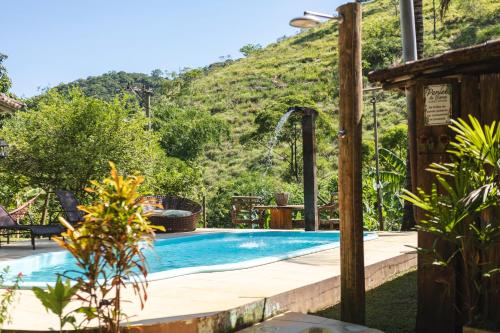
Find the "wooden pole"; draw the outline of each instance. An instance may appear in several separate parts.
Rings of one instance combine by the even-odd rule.
[[[152,92],[146,91],[145,96],[145,110],[146,116],[148,119],[148,130],[150,131],[152,130],[151,115],[151,98]]]
[[[302,111],[302,125],[303,147],[303,171],[304,193],[304,213],[305,231],[317,231],[319,228],[317,201],[318,193],[316,175],[316,158],[315,119],[318,113],[314,110],[309,108],[294,108],[297,110]]]
[[[384,231],[384,223],[382,207],[383,198],[382,197],[382,190],[380,180],[379,142],[378,139],[378,125],[376,105],[377,100],[376,97],[376,90],[372,90],[372,97],[371,99],[373,115],[374,127],[375,156],[376,168],[376,177],[377,207],[379,227],[379,230]]]
[[[46,191],[46,194],[42,211],[41,222],[39,223],[43,225],[47,223],[46,222],[48,214],[48,206],[49,206],[51,191],[50,193],[47,189]],[[49,223],[51,222],[53,221],[49,221]]]
[[[203,194],[202,201],[202,205],[203,213],[202,211],[203,216],[203,220],[204,228],[207,228],[208,226],[207,216],[206,209],[206,196],[207,195]]]
[[[361,174],[362,161],[361,148],[362,123],[361,125],[363,99],[361,56],[361,3],[348,3],[337,8],[338,13],[343,17],[339,27],[339,62],[340,96],[339,106],[340,110],[339,156],[339,191],[341,272],[341,320],[354,323],[365,324],[365,287],[363,241],[362,187]]]

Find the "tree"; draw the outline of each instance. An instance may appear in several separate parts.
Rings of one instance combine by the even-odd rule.
[[[163,71],[160,69],[154,69],[151,73],[151,77],[156,78],[162,78],[163,74]]]
[[[11,81],[7,74],[7,70],[3,63],[8,57],[7,55],[0,53],[0,93],[7,93],[11,86]]]
[[[72,89],[67,97],[54,91],[50,92],[42,99],[36,111],[19,112],[5,122],[0,134],[10,145],[9,157],[2,161],[2,166],[11,177],[21,179],[30,186],[52,191],[58,188],[80,191],[87,186],[89,180],[102,178],[108,171],[108,161],[114,161],[125,172],[145,171],[145,176],[150,176],[149,170],[156,169],[149,164],[161,160],[161,152],[153,134],[144,130],[146,121],[137,104],[125,97],[108,102],[94,98],[84,96],[81,90]]]
[[[402,159],[406,158],[406,151],[408,143],[408,129],[407,124],[400,124],[384,130],[384,134],[380,137],[380,146],[396,154],[398,158]]]
[[[180,97],[188,95],[190,91],[192,82],[204,75],[204,70],[199,68],[194,69],[188,68],[184,68],[178,73],[171,72],[170,79],[163,81],[162,91],[165,96],[170,99],[176,99]]]
[[[117,72],[113,71],[97,76],[90,76],[86,78],[77,80],[66,84],[61,84],[53,88],[64,95],[68,96],[70,91],[75,88],[79,88],[86,96],[99,98],[107,101],[111,101],[118,95],[122,95],[131,87],[147,87],[152,88],[155,93],[159,93],[163,89],[163,85],[166,80],[161,75],[161,70],[154,70],[150,75],[139,73],[129,73],[122,71]]]
[[[241,47],[239,51],[246,57],[261,50],[262,48],[263,47],[259,44],[248,44],[242,47]]]
[[[198,157],[211,145],[220,143],[221,138],[229,136],[229,130],[226,122],[215,117],[206,111],[202,111],[191,108],[185,109],[179,107],[163,100],[154,107],[155,123],[154,129],[158,132],[161,146],[169,156],[175,157],[185,161],[190,161],[194,160]]]

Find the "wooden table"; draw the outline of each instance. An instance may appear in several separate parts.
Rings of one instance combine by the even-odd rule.
[[[279,206],[259,205],[254,207],[255,209],[260,210],[270,210],[270,216],[271,214],[270,223],[270,229],[293,229],[292,222],[292,215],[293,211],[302,210],[304,209],[304,205],[291,205]]]

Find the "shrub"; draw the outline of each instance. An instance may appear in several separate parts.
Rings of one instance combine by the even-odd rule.
[[[99,199],[92,205],[78,207],[86,214],[82,223],[75,227],[62,218],[60,222],[68,228],[67,232],[63,234],[63,238],[55,239],[58,244],[70,252],[75,259],[80,271],[76,275],[72,272],[64,272],[66,277],[75,281],[79,287],[77,298],[84,304],[78,311],[84,314],[87,321],[98,319],[100,329],[106,332],[120,332],[120,323],[126,316],[121,307],[121,294],[127,283],[137,296],[142,309],[147,298],[147,271],[146,261],[143,251],[144,247],[151,246],[154,238],[153,228],[142,214],[142,207],[136,203],[139,196],[137,189],[143,181],[143,177],[133,176],[125,178],[119,174],[113,163],[111,163],[111,176],[100,183],[93,180],[91,188],[86,188],[88,192],[94,193]]]

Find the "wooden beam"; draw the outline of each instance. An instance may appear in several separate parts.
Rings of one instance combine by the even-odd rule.
[[[430,70],[435,70],[439,72],[447,70],[449,66],[455,67],[466,67],[471,64],[475,66],[479,64],[486,66],[486,70],[494,70],[500,60],[500,40],[493,40],[485,43],[464,48],[450,51],[437,55],[433,57],[407,63],[390,68],[373,71],[368,74],[368,77],[371,82],[382,82],[395,79],[401,76],[412,75]]]
[[[317,231],[319,228],[319,222],[317,204],[317,196],[318,192],[316,176],[316,158],[315,121],[317,114],[315,110],[307,108],[302,108],[302,125],[303,147],[303,167],[304,189],[304,211],[305,231]]]
[[[337,8],[338,13],[343,17],[339,27],[339,62],[340,96],[339,107],[340,111],[339,170],[339,195],[340,229],[341,240],[340,244],[341,262],[341,321],[364,324],[365,318],[365,284],[364,273],[362,191],[361,169],[362,165],[361,143],[362,127],[361,121],[363,100],[362,85],[361,40],[361,17],[362,13],[360,3],[348,3]]]

